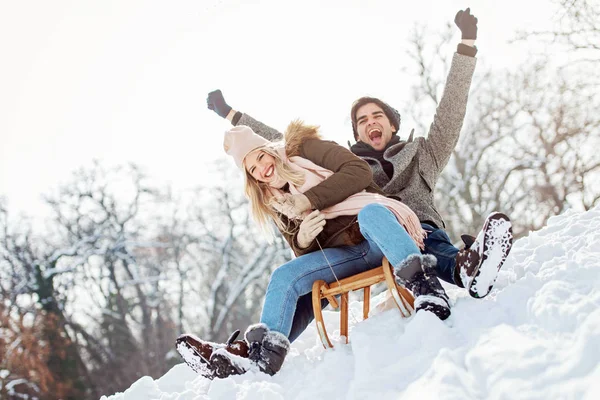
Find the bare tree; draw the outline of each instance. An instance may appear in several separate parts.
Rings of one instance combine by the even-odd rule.
[[[3,206],[0,212],[0,263],[2,294],[2,304],[6,309],[6,318],[19,318],[18,316],[28,315],[40,324],[35,327],[35,337],[44,343],[46,352],[37,359],[44,362],[52,376],[47,380],[59,386],[51,388],[65,394],[66,399],[81,398],[86,391],[85,379],[87,371],[74,342],[69,334],[67,324],[68,318],[64,309],[64,297],[57,289],[53,273],[46,273],[55,269],[61,255],[51,250],[44,241],[37,242],[28,226],[19,221],[20,228],[12,229],[7,208]],[[13,325],[23,330],[24,337],[31,337],[30,325],[17,323]],[[3,358],[11,355],[9,350],[2,354]],[[22,337],[12,329],[12,334]],[[38,389],[46,386],[41,384]]]
[[[600,63],[600,0],[554,0],[555,14],[552,27],[547,30],[524,30],[518,33],[513,42],[525,41],[532,43],[550,44],[550,50],[556,54],[560,53],[560,57],[553,57],[561,70],[565,70],[572,74],[581,74],[586,75],[586,85],[595,87],[596,91],[600,85],[600,77],[597,73]]]
[[[9,226],[9,216],[4,199],[0,198],[0,384],[0,398],[11,398],[34,399],[40,398],[43,394],[53,390],[60,398],[67,393],[64,387],[58,387],[55,375],[50,371],[48,362],[51,352],[44,335],[48,322],[43,320],[45,315],[37,311],[31,298],[19,298],[16,293],[22,290],[23,282],[19,274],[24,272],[19,259],[24,257],[20,252],[26,251],[27,235],[17,235]],[[22,227],[26,225],[24,221],[18,220]],[[9,247],[13,249],[13,253],[8,252]]]
[[[142,375],[161,376],[180,359],[171,357],[176,334],[190,330],[212,340],[222,340],[235,328],[242,328],[257,320],[269,275],[274,268],[289,259],[290,254],[281,237],[276,237],[273,243],[267,243],[256,230],[250,218],[239,175],[232,182],[232,168],[217,164],[214,170],[224,173],[223,184],[199,189],[176,197],[167,190],[159,190],[151,185],[140,169],[133,165],[109,168],[96,163],[91,168],[78,169],[71,180],[45,198],[52,211],[51,229],[43,235],[35,234],[23,221],[11,221],[4,201],[0,201],[0,265],[1,315],[11,328],[3,337],[35,337],[39,346],[37,358],[51,375],[45,379],[31,380],[10,361],[10,376],[5,373],[0,378],[5,392],[15,387],[25,394],[42,398],[49,393],[63,393],[65,398],[98,398],[101,394],[122,391]],[[14,360],[8,342],[0,341],[1,360]],[[34,331],[29,325],[20,323],[18,315],[38,321]],[[0,364],[5,371],[9,371],[8,365]]]
[[[70,317],[70,326],[86,359],[95,381],[109,391],[121,390],[142,375],[161,376],[169,366],[165,361],[165,356],[175,331],[164,292],[157,282],[164,278],[152,263],[141,262],[141,255],[162,244],[153,240],[154,233],[146,222],[160,202],[159,192],[149,184],[144,174],[134,165],[107,169],[96,163],[92,168],[77,171],[72,182],[62,186],[54,196],[47,196],[47,202],[52,207],[58,235],[69,244],[81,244],[77,250],[67,255],[59,271],[65,287],[76,287],[70,300],[78,305],[87,303],[86,307],[77,307]]]
[[[40,320],[43,316],[38,313],[26,313],[21,309],[12,308],[13,314],[9,315],[10,308],[0,303],[0,355],[0,398],[38,399],[46,393],[53,392],[58,397],[63,397],[66,393],[65,388],[57,384],[47,364],[50,353],[50,349],[46,344],[40,327],[47,324]]]
[[[596,62],[600,61],[600,1],[596,0],[556,0],[552,2],[556,5],[556,20],[553,28],[546,31],[532,31],[520,32],[517,37],[520,40],[528,39],[532,37],[564,46],[571,51],[584,52],[588,55],[584,60]]]
[[[136,251],[153,245],[144,236],[142,216],[156,196],[135,166],[107,170],[96,164],[93,168],[77,171],[73,181],[63,186],[46,200],[53,210],[53,231],[37,238],[26,231],[17,236],[6,228],[1,239],[3,259],[2,269],[8,272],[13,285],[9,295],[13,304],[17,298],[28,298],[36,303],[35,311],[43,313],[45,321],[50,321],[43,335],[51,351],[48,357],[48,364],[56,379],[70,388],[68,398],[82,398],[85,394],[96,398],[103,392],[115,391],[125,388],[135,379],[146,374],[156,376],[165,372],[168,366],[164,361],[164,356],[152,354],[144,345],[152,343],[162,330],[171,325],[170,337],[175,333],[168,314],[160,311],[164,305],[152,282],[156,278],[150,270],[136,261]]]

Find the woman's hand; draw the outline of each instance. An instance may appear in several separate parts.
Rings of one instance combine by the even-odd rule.
[[[312,207],[312,206],[308,198],[303,194],[298,194],[294,195],[287,193],[278,201],[278,204],[277,210],[291,219],[300,219],[306,211],[309,211]]]
[[[325,217],[319,210],[315,210],[306,216],[300,225],[296,240],[299,247],[303,249],[309,247],[312,242],[323,230],[326,223]]]

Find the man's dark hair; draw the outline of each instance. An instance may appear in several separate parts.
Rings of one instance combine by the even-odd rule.
[[[396,129],[396,134],[399,130],[401,121],[401,117],[398,111],[381,100],[377,98],[371,97],[361,97],[353,103],[351,110],[351,114],[352,126],[355,140],[358,140],[358,135],[356,123],[356,114],[358,109],[363,106],[367,104],[373,103],[380,107],[390,122]]]

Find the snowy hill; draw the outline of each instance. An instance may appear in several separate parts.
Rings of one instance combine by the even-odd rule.
[[[483,300],[472,299],[463,290],[447,289],[453,304],[452,316],[443,323],[427,312],[403,320],[395,310],[384,311],[360,322],[362,303],[351,303],[350,326],[351,344],[343,345],[338,341],[334,350],[325,351],[320,343],[313,325],[294,343],[281,371],[273,377],[255,372],[212,382],[196,375],[184,364],[177,365],[158,381],[144,376],[126,391],[101,400],[168,399],[172,400],[229,399],[551,399],[600,399],[600,207],[584,213],[570,212],[551,218],[545,228],[517,241],[492,293]],[[325,312],[331,338],[339,338],[338,313]],[[371,301],[374,306],[383,299],[381,295]]]

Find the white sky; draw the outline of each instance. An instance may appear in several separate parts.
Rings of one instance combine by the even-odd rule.
[[[407,64],[407,35],[416,22],[440,29],[462,8],[469,6],[479,21],[479,66],[511,66],[528,56],[527,45],[507,45],[517,29],[546,28],[553,14],[547,0],[400,1],[396,0],[250,0],[244,1],[52,0],[0,0],[0,196],[7,196],[10,209],[40,216],[44,207],[40,196],[70,178],[71,172],[97,158],[110,165],[135,161],[160,183],[171,183],[178,189],[192,187],[212,177],[206,163],[222,154],[222,134],[229,124],[205,108],[206,93],[219,87],[232,107],[244,111],[281,130],[295,117],[322,126],[323,135],[344,144],[352,136],[347,113],[353,100],[366,94],[377,96],[400,108],[411,82],[401,71]],[[412,127],[403,125],[402,135]],[[456,43],[461,38],[457,28]]]

